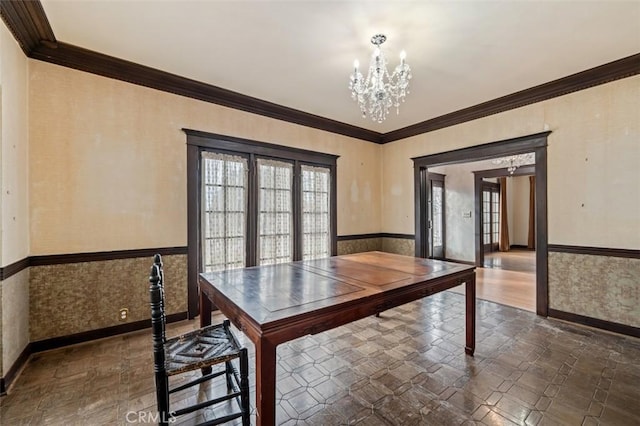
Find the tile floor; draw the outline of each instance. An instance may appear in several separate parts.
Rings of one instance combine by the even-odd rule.
[[[278,347],[278,425],[452,425],[457,424],[520,425],[640,425],[640,340],[591,330],[539,317],[532,313],[484,301],[478,301],[477,350],[474,358],[464,355],[464,296],[451,292],[444,292],[426,299],[384,312],[380,318],[370,317],[330,331],[296,340]],[[0,424],[93,425],[120,425],[145,423],[145,414],[155,408],[150,333],[146,330],[33,355],[8,395],[0,399]],[[212,388],[181,392],[174,407],[194,401]],[[186,425],[220,415],[221,411],[205,411],[173,423]],[[190,330],[198,324],[194,321],[184,321],[169,326],[169,335]],[[214,314],[214,321],[221,322],[220,314]],[[244,340],[251,352],[253,345]]]

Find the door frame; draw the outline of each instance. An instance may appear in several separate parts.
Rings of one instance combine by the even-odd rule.
[[[474,205],[476,213],[476,220],[475,229],[480,231],[480,233],[476,232],[475,249],[475,263],[478,268],[484,266],[484,258],[485,254],[484,245],[482,239],[482,186],[484,178],[488,178],[512,176],[536,175],[536,169],[535,165],[520,166],[512,173],[508,172],[507,168],[493,169],[474,172]],[[537,187],[536,194],[537,196]]]
[[[474,206],[479,200],[480,204],[480,213],[477,217],[480,219],[481,239],[482,252],[487,251],[487,244],[484,241],[484,224],[485,226],[484,217],[485,212],[484,209],[484,192],[489,191],[490,196],[489,203],[491,207],[493,204],[493,194],[496,193],[500,196],[501,184],[482,180],[481,181],[480,200],[477,199],[474,186]],[[490,208],[490,216],[489,220],[490,234],[490,243],[488,244],[490,247],[490,251],[499,251],[499,241],[493,241],[494,232],[493,212],[492,208]],[[481,260],[480,267],[484,264]],[[474,183],[475,185],[475,178]],[[499,222],[498,227],[499,229]]]
[[[412,158],[414,162],[414,188],[415,244],[415,256],[424,258],[424,231],[425,219],[422,213],[422,200],[421,169],[442,165],[484,160],[506,156],[533,152],[535,156],[535,173],[536,177],[535,188],[536,206],[535,204],[536,223],[536,314],[547,317],[548,313],[548,228],[547,205],[547,139],[550,131],[529,135],[430,155]],[[475,237],[477,242],[481,231],[478,224],[479,211],[476,205]],[[476,266],[479,259],[476,254]]]
[[[426,214],[426,223],[429,230],[426,234],[425,245],[426,243],[425,249],[426,257],[438,259],[444,259],[446,248],[446,216],[445,185],[445,175],[442,174],[429,172],[425,169],[424,173],[426,181],[424,183],[425,187],[424,198],[426,203],[424,207]],[[442,188],[442,256],[436,257],[433,248],[433,203],[432,205],[433,185],[434,180],[436,182],[441,182]]]

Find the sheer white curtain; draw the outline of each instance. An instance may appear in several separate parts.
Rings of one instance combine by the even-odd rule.
[[[301,169],[302,175],[302,213],[303,235],[303,260],[327,257],[331,256],[330,233],[330,170],[327,168],[302,165]]]
[[[289,262],[293,260],[293,212],[292,199],[293,177],[293,167],[291,163],[258,158],[257,164],[258,168],[258,185],[259,189],[258,198],[259,209],[258,228],[259,243],[258,248],[258,264],[263,265]]]
[[[202,163],[202,257],[203,271],[207,272],[244,267],[246,263],[246,227],[248,164],[245,158],[238,156],[209,152],[202,152]]]

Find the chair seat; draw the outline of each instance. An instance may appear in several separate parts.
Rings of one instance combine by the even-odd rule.
[[[165,358],[166,374],[170,376],[204,368],[232,360],[239,357],[241,348],[229,329],[223,324],[218,324],[199,329],[167,340],[165,344]]]
[[[213,410],[214,418],[201,422],[198,426],[212,426],[242,418],[242,426],[250,426],[250,417],[248,367],[248,354],[246,348],[241,347],[230,328],[230,322],[227,318],[220,324],[201,328],[166,340],[166,324],[164,292],[164,275],[161,255],[156,254],[149,278],[149,287],[156,396],[160,426],[168,426],[176,421],[178,417],[198,411]],[[211,392],[199,393],[205,389],[198,389],[198,402],[178,409],[171,409],[171,395],[209,382],[219,377],[224,377],[226,382],[226,393],[217,387],[209,386]],[[170,386],[169,377],[201,369],[202,375],[196,378],[185,378],[186,383],[174,383]],[[238,407],[237,411],[229,411],[229,401],[235,401]],[[221,364],[222,368],[210,368],[217,364]],[[235,364],[239,364],[239,375],[237,370]],[[204,401],[199,396],[205,396]]]

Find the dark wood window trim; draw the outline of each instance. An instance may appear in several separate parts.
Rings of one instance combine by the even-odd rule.
[[[294,167],[293,205],[300,212],[301,200],[300,188],[298,183],[301,165],[308,165],[329,168],[331,177],[330,211],[331,243],[331,255],[337,255],[337,192],[336,165],[338,156],[329,154],[217,134],[188,129],[183,129],[187,136],[187,185],[188,279],[188,317],[193,318],[198,314],[198,295],[197,278],[200,271],[200,247],[201,243],[200,204],[201,179],[200,160],[202,151],[222,152],[247,157],[252,164],[256,158],[269,158],[292,163]],[[294,260],[300,260],[302,253],[301,218],[294,217]],[[258,223],[256,194],[248,192],[248,222],[254,225]],[[255,244],[247,244],[247,266],[255,265],[257,256]],[[248,226],[247,241],[257,241],[256,226]],[[250,168],[249,179],[256,179]]]
[[[547,139],[550,132],[542,132],[536,134],[430,155],[412,158],[414,162],[414,207],[416,236],[415,237],[416,256],[425,257],[422,249],[425,236],[423,231],[426,218],[421,205],[422,190],[421,186],[421,170],[441,165],[461,163],[483,160],[505,156],[533,152],[535,156],[536,194],[536,309],[537,315],[548,316],[548,237],[547,196]],[[480,211],[476,202],[475,219],[476,263],[478,259],[481,224]],[[479,198],[480,184],[475,184],[475,196]],[[476,181],[480,177],[488,177],[481,174],[476,174]]]

